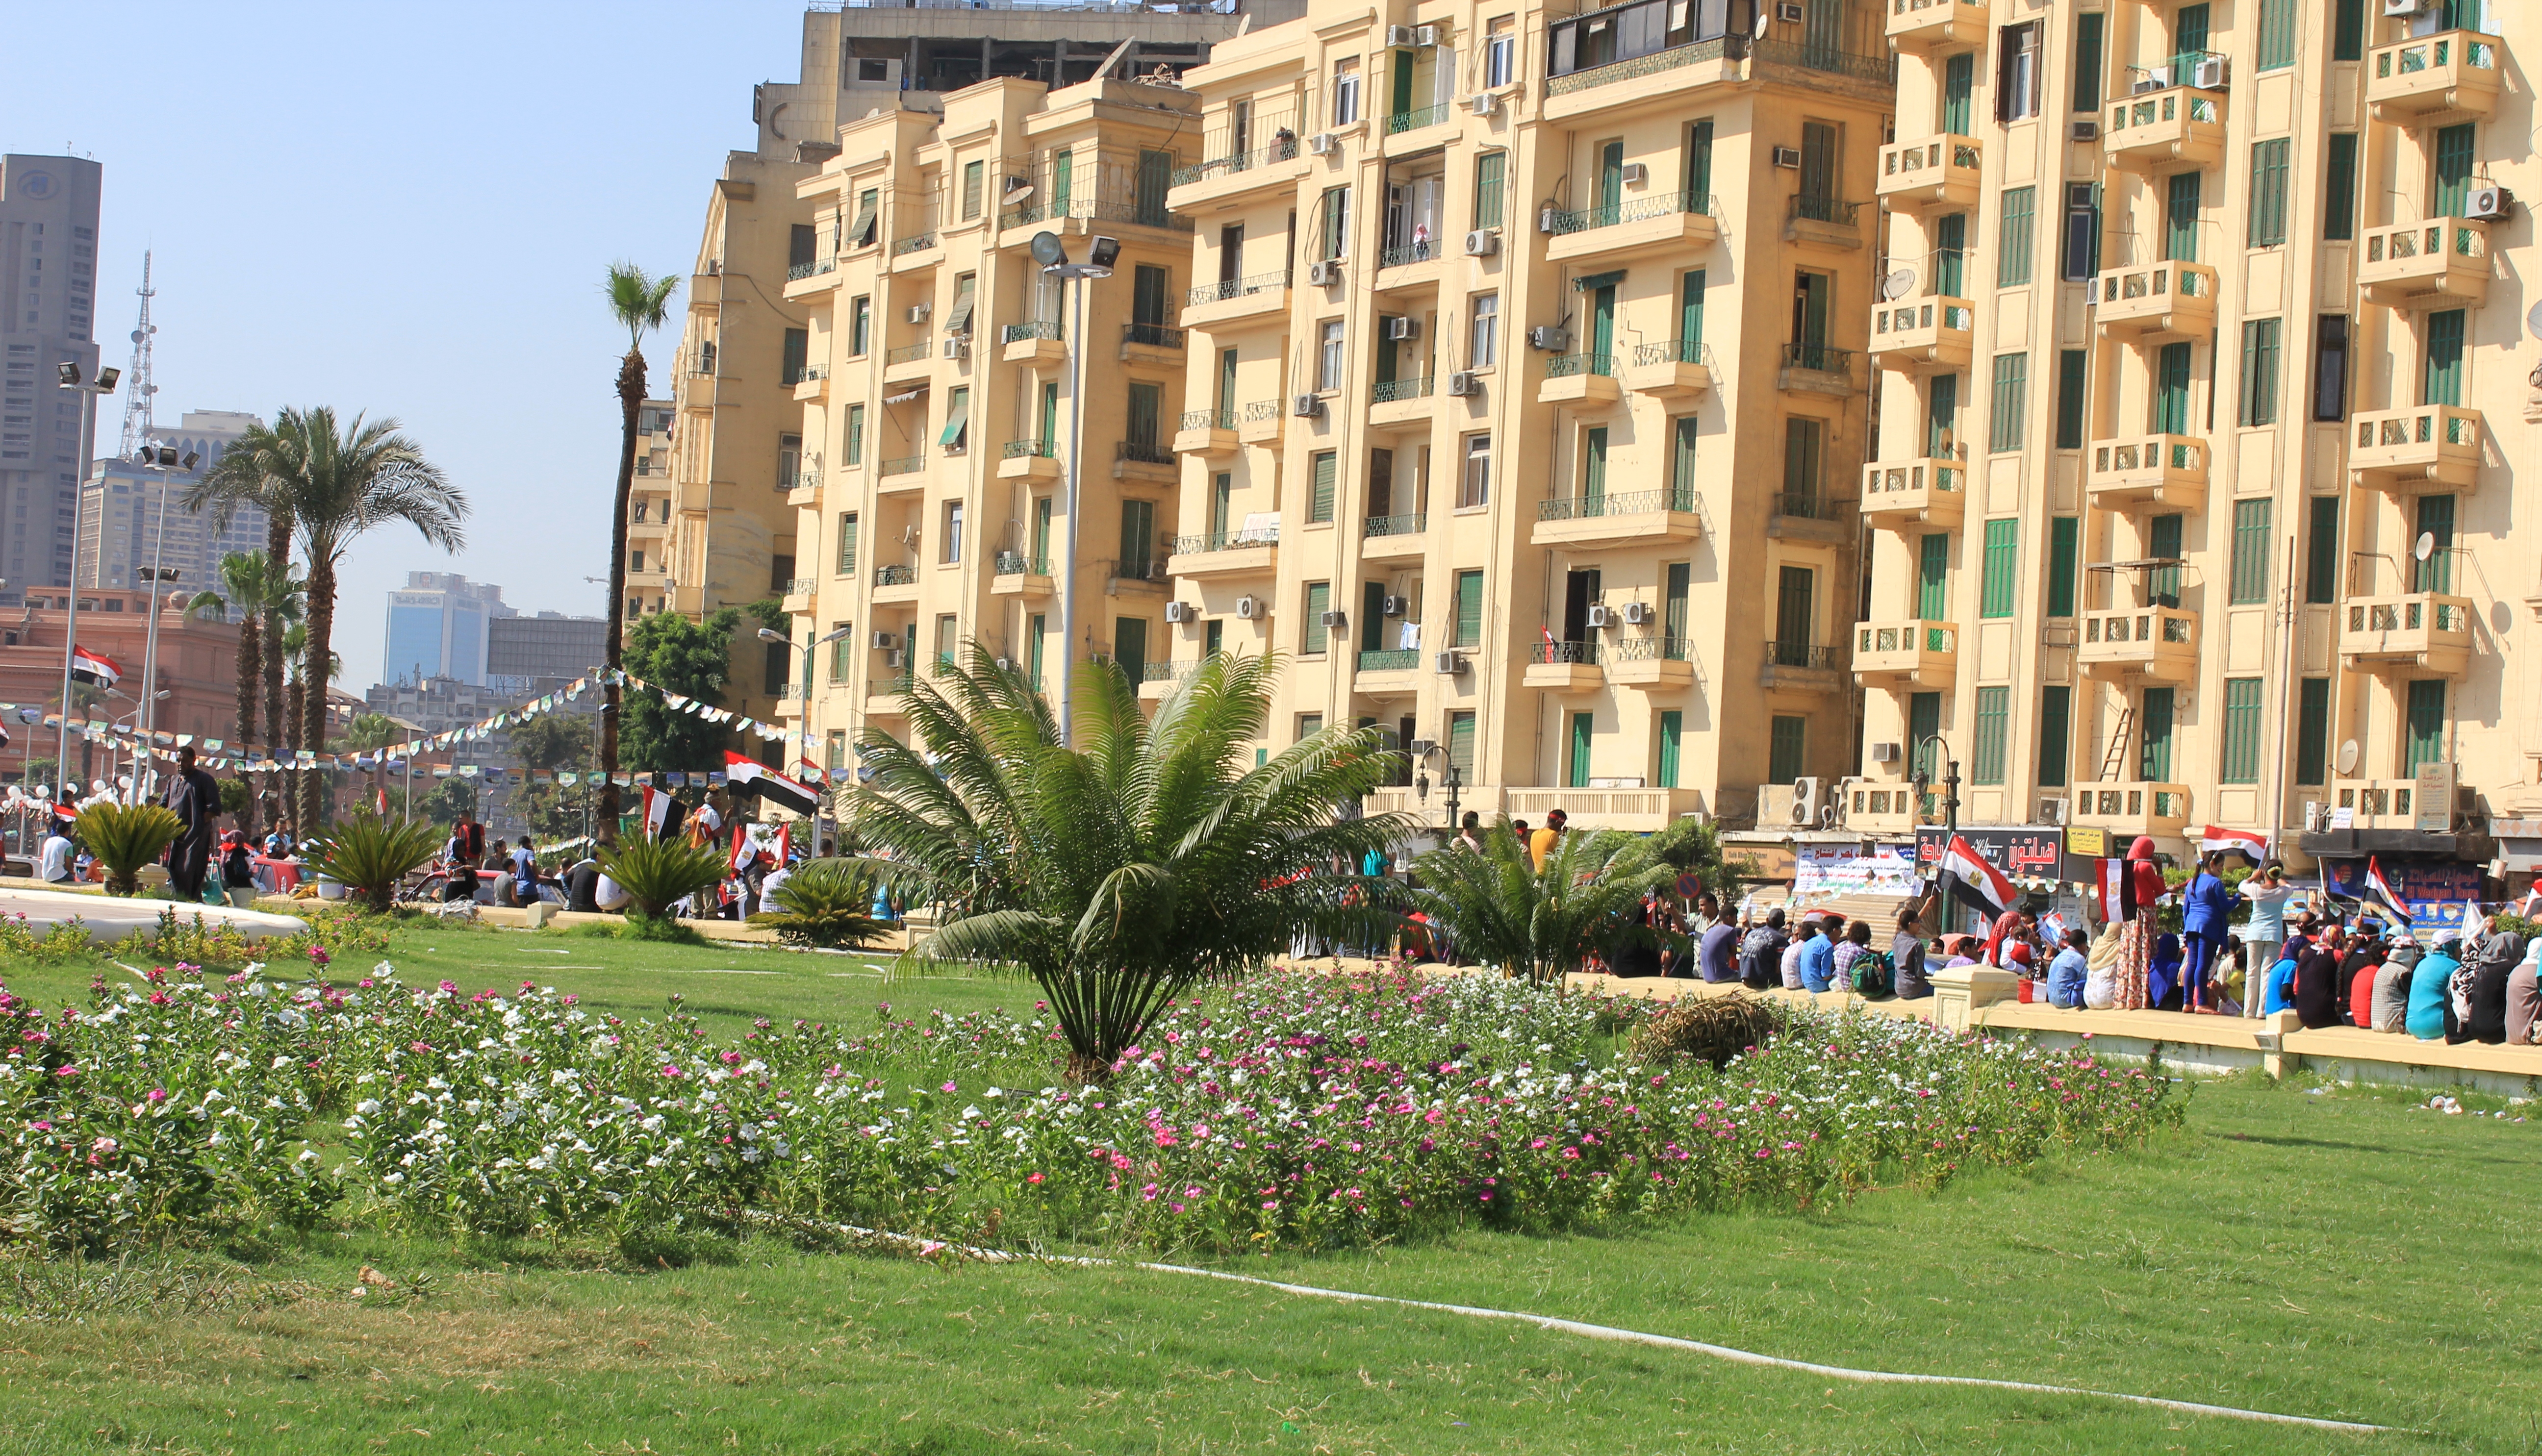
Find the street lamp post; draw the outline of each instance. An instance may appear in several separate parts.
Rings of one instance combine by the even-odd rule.
[[[190,473],[201,459],[195,451],[185,452],[181,460],[176,446],[144,444],[135,454],[134,463],[146,471],[155,471],[162,476],[151,566],[137,573],[145,576],[151,586],[150,610],[145,631],[144,679],[147,686],[155,687],[155,652],[162,602],[160,594],[166,583],[178,579],[176,569],[164,567],[165,521],[168,498],[172,491],[172,473],[181,467]],[[145,710],[140,725],[145,736],[155,728],[155,714]],[[103,546],[103,501],[101,513],[101,549]]]
[[[68,723],[71,713],[71,672],[76,633],[79,557],[78,506],[87,487],[84,463],[81,482],[75,489],[72,565],[65,624],[65,638],[61,692],[61,719],[57,745],[56,779],[61,777],[61,766],[67,763]],[[79,364],[65,360],[57,366],[58,388],[79,393],[82,406],[81,459],[85,463],[93,440],[97,400],[114,391],[121,370],[102,366],[94,383],[83,383]]]
[[[1049,231],[1037,233],[1030,242],[1032,256],[1045,273],[1059,278],[1065,286],[1075,281],[1076,320],[1066,331],[1066,366],[1070,384],[1069,444],[1065,466],[1066,566],[1061,585],[1061,647],[1058,664],[1058,726],[1063,746],[1071,742],[1073,656],[1075,642],[1084,410],[1084,350],[1089,308],[1086,284],[1110,276],[1120,249],[1116,240],[1102,235],[1092,238],[1086,262],[1071,262],[1059,238]]]
[[[1946,838],[1943,859],[1937,866],[1934,892],[1938,910],[1946,912],[1949,874],[1947,865],[1950,841],[1957,837],[1957,817],[1959,809],[1960,766],[1942,736],[1937,733],[1917,738],[1908,751],[1915,756],[1915,769],[1912,780],[1917,803],[1919,809],[1932,781],[1927,770],[1930,761],[1923,752],[1928,744],[1937,747],[1944,757],[1945,772],[1943,779]],[[1936,929],[1942,928],[1937,920]]]

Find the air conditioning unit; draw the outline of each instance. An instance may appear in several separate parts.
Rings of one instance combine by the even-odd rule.
[[[1554,234],[1559,224],[1560,210],[1552,206],[1548,205],[1540,208],[1538,216],[1538,233],[1546,235]]]
[[[871,646],[876,650],[889,650],[897,647],[899,639],[891,632],[884,630],[875,630],[871,637]]]
[[[2486,185],[2468,189],[2464,214],[2468,219],[2488,221],[2502,221],[2508,217],[2513,204],[2512,193],[2504,186]]]
[[[1530,329],[1529,337],[1530,347],[1540,351],[1563,352],[1569,349],[1570,337],[1568,329],[1551,326],[1537,326]]]
[[[2167,89],[2171,84],[2169,67],[2151,67],[2131,83],[2131,95],[2139,95]]]
[[[1636,162],[1623,164],[1620,176],[1623,185],[1638,187],[1645,184],[1648,179],[1648,170],[1646,164]]]
[[[1892,741],[1881,741],[1870,744],[1870,757],[1873,763],[1889,764],[1899,762],[1903,755],[1901,743]]]
[[[2090,142],[2099,140],[2100,131],[2097,119],[2085,118],[2073,120],[2070,124],[2069,135],[2071,140],[2078,142]]]
[[[1458,676],[1467,669],[1463,655],[1454,650],[1438,652],[1434,658],[1435,671],[1442,676]]]
[[[999,657],[995,659],[995,667],[1002,672],[1012,670],[1012,659],[1006,657]]]
[[[1260,619],[1268,615],[1258,598],[1248,595],[1238,598],[1235,603],[1235,616],[1238,619],[1249,620]]]
[[[1410,47],[1415,44],[1415,27],[1395,25],[1386,27],[1384,43],[1387,47],[1396,48]]]
[[[1190,605],[1177,601],[1165,603],[1163,610],[1163,619],[1170,624],[1186,623],[1197,619],[1197,614]]]
[[[1779,24],[1802,24],[1804,20],[1804,7],[1800,0],[1777,0],[1775,8],[1775,19]]]
[[[1419,322],[1411,317],[1394,317],[1384,320],[1384,335],[1388,340],[1399,341],[1419,338]]]
[[[1456,371],[1449,376],[1446,393],[1451,397],[1463,398],[1472,397],[1480,394],[1479,375],[1472,371]]]
[[[1329,610],[1320,614],[1320,622],[1324,627],[1337,629],[1347,626],[1347,614],[1341,611]]]
[[[2059,826],[2066,824],[2068,812],[2068,800],[2063,796],[2042,797],[2038,802],[2038,819],[2041,824]]]
[[[1436,24],[1412,27],[1413,36],[1412,43],[1417,47],[1436,47],[1440,42],[1440,29]]]
[[[2193,65],[2188,84],[2196,89],[2220,90],[2226,87],[2229,74],[2227,58],[2220,55],[2207,55],[2200,58]]]
[[[1308,149],[1311,154],[1317,156],[1330,156],[1337,152],[1339,145],[1338,138],[1331,132],[1319,132],[1308,136]]]
[[[1412,739],[1405,747],[1410,756],[1419,759],[1428,757],[1437,747],[1435,741],[1426,739]]]
[[[969,339],[967,335],[949,335],[942,339],[940,352],[942,358],[950,360],[966,359],[969,354]]]
[[[1486,92],[1475,94],[1469,98],[1468,106],[1472,115],[1489,117],[1497,113],[1498,107],[1498,97],[1493,93]]]
[[[1406,609],[1406,599],[1400,596],[1386,595],[1382,600],[1382,615],[1387,618],[1397,618],[1402,616]]]
[[[893,670],[904,669],[907,665],[907,655],[905,651],[895,650],[886,655],[886,667]]]
[[[906,316],[909,323],[913,325],[924,324],[932,314],[932,303],[920,302],[910,306]]]
[[[1499,250],[1499,236],[1490,230],[1469,231],[1465,236],[1463,249],[1465,255],[1476,257],[1492,256]]]
[[[1298,417],[1307,418],[1317,418],[1322,416],[1324,408],[1322,400],[1319,396],[1311,394],[1302,394],[1293,399],[1293,414]]]
[[[1771,165],[1778,169],[1798,170],[1802,164],[1802,153],[1798,147],[1778,146],[1771,148]]]
[[[1341,282],[1341,269],[1337,260],[1319,260],[1311,262],[1308,271],[1308,280],[1311,286],[1332,286]]]
[[[1586,615],[1586,626],[1592,630],[1602,629],[1608,626],[1611,615],[1609,609],[1602,604],[1593,604],[1588,607]]]
[[[1806,776],[1794,779],[1788,822],[1796,827],[1817,827],[1821,812],[1827,805],[1824,781],[1817,777]]]
[[[2426,13],[2434,8],[2434,0],[2383,0],[2383,14],[2390,18],[2404,18],[2413,17]]]
[[[1636,601],[1624,604],[1621,610],[1622,621],[1628,625],[1642,625],[1649,621],[1652,610],[1648,604]]]

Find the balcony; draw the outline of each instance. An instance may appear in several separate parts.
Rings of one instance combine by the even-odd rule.
[[[1582,352],[1548,356],[1538,394],[1539,403],[1601,404],[1616,402],[1621,396],[1614,354]]]
[[[923,337],[915,342],[889,349],[883,354],[883,380],[887,384],[923,381],[932,374],[933,353],[930,341]]]
[[[1207,329],[1240,323],[1286,319],[1291,274],[1286,269],[1190,288],[1179,322],[1185,329]]]
[[[1364,649],[1356,653],[1353,691],[1365,693],[1408,693],[1417,690],[1424,655],[1418,648],[1408,649]]]
[[[1921,818],[1917,813],[1912,789],[1903,785],[1880,785],[1857,780],[1851,785],[1849,801],[1844,806],[1843,825],[1849,830],[1857,832],[1906,834],[1917,828]]]
[[[1967,490],[1967,468],[1956,460],[1945,457],[1872,463],[1864,467],[1859,511],[1866,522],[1874,527],[1906,532],[1920,528],[1953,529],[1964,519]]]
[[[2488,224],[2477,220],[2441,219],[2435,221],[2367,230],[2362,234],[2357,272],[2359,288],[2371,302],[2412,310],[2458,308],[2484,301],[2492,274]]]
[[[1853,672],[1866,687],[1942,689],[1952,686],[1956,674],[1957,627],[1948,621],[1910,619],[1857,623],[1854,629]]]
[[[1373,387],[1367,421],[1371,426],[1387,426],[1429,422],[1433,411],[1429,401],[1435,382],[1431,375],[1378,383]]]
[[[812,612],[818,584],[814,578],[792,578],[786,582],[781,594],[783,611],[789,615],[805,615]]]
[[[1160,701],[1167,696],[1181,684],[1197,674],[1203,665],[1203,659],[1188,659],[1179,661],[1150,661],[1142,664],[1139,674],[1138,695],[1146,701]]]
[[[1844,690],[1840,647],[1801,642],[1768,641],[1764,645],[1757,686],[1762,690],[1832,694]]]
[[[1697,340],[1673,339],[1657,344],[1636,344],[1621,378],[1625,390],[1670,401],[1690,401],[1712,391],[1714,384],[1714,357],[1707,343]]]
[[[1886,28],[1889,40],[1900,52],[1920,53],[1979,43],[1987,36],[1988,13],[1984,0],[1892,0]]]
[[[1231,404],[1212,409],[1187,410],[1181,417],[1173,442],[1173,450],[1178,454],[1192,454],[1210,458],[1226,458],[1234,455],[1238,447],[1236,431],[1237,410]]]
[[[1984,147],[1981,140],[1966,136],[1943,135],[1886,146],[1880,151],[1877,195],[1892,211],[1920,212],[1931,209],[1967,209],[1977,203]]]
[[[1295,132],[1283,126],[1268,146],[1241,149],[1176,169],[1169,176],[1168,210],[1185,216],[1205,204],[1221,201],[1257,189],[1273,187],[1295,182],[1304,148]]]
[[[1276,571],[1279,537],[1278,513],[1269,512],[1248,516],[1242,530],[1179,537],[1173,540],[1166,564],[1171,576],[1178,578],[1225,577],[1271,575]]]
[[[1531,542],[1537,546],[1609,545],[1694,541],[1702,534],[1694,491],[1689,486],[1540,500]]]
[[[1871,351],[1876,367],[1912,373],[1951,372],[1967,368],[1974,356],[1974,307],[1968,300],[1934,296],[1873,309]]]
[[[915,603],[919,591],[916,568],[910,564],[879,566],[874,573],[872,600],[878,605]]]
[[[1859,218],[1863,203],[1827,196],[1796,194],[1790,200],[1784,237],[1786,242],[1835,251],[1859,251],[1865,242]]]
[[[1444,270],[1440,262],[1448,254],[1439,240],[1420,241],[1398,241],[1381,251],[1378,256],[1376,277],[1372,286],[1379,291],[1437,284]]]
[[[2086,672],[2101,677],[2143,679],[2163,683],[2181,683],[2195,679],[2198,662],[2198,618],[2188,613],[2172,609],[2152,607],[2085,613],[2077,658]]]
[[[1632,111],[1676,112],[1695,103],[1694,94],[1706,88],[1740,81],[1742,68],[1739,54],[1747,48],[1746,36],[1722,36],[1670,47],[1626,60],[1548,77],[1544,83],[1541,115],[1546,121],[1563,122],[1595,115],[1610,121]]]
[[[1768,539],[1804,541],[1832,546],[1844,546],[1852,542],[1855,526],[1843,518],[1843,511],[1851,502],[1816,491],[1774,491],[1769,497],[1771,508],[1765,525]]]
[[[826,398],[829,369],[822,365],[808,365],[786,382],[792,386],[792,398],[798,401],[816,401]]]
[[[991,589],[994,596],[1050,597],[1055,591],[1050,561],[1045,557],[1035,557],[1019,551],[1000,551],[994,556]]]
[[[1152,440],[1126,440],[1116,442],[1115,459],[1112,473],[1114,478],[1171,483],[1178,478],[1178,459],[1170,446],[1159,444]]]
[[[1054,321],[1032,321],[1005,326],[1001,333],[1001,357],[1004,362],[1045,366],[1056,365],[1065,362],[1067,350],[1060,324]]]
[[[1392,559],[1417,558],[1427,550],[1426,513],[1407,514],[1364,518],[1362,555],[1366,559]]]
[[[2423,405],[2416,408],[2357,414],[2355,419],[2350,468],[2354,483],[2399,495],[2448,493],[2470,488],[2476,481],[2483,455],[2483,417],[2479,410],[2450,405]]]
[[[2430,593],[2348,599],[2338,647],[2349,668],[2397,667],[2423,670],[2449,677],[2459,676],[2467,666],[2472,648],[2473,603],[2467,598]]]
[[[927,458],[922,455],[881,460],[877,464],[877,492],[923,489],[926,483],[926,470]]]
[[[2192,795],[2186,784],[2144,781],[2101,781],[2079,785],[2069,793],[2069,822],[2077,826],[2102,829],[2125,839],[2143,837],[2179,837],[2190,823]]]
[[[2103,141],[2108,164],[2114,169],[2152,174],[2213,166],[2224,156],[2224,96],[2221,92],[2177,86],[2121,99],[2110,106]]]
[[[1542,217],[1551,223],[1545,256],[1552,262],[1579,260],[1619,261],[1711,247],[1719,238],[1716,199],[1709,193],[1676,191],[1619,202],[1614,205],[1568,211],[1547,209]]]
[[[2173,434],[2156,434],[2134,439],[2097,441],[2091,447],[2086,484],[2089,497],[2095,505],[2115,509],[2157,507],[2190,510],[2203,508],[2208,489],[2208,449],[2204,438]]]
[[[2331,812],[2346,811],[2349,823],[2339,828],[2351,831],[2419,833],[2417,779],[2336,778],[2331,782]],[[2446,814],[2446,830],[2452,829],[2451,813]]]
[[[1178,364],[1185,348],[1186,332],[1184,328],[1154,322],[1133,322],[1122,327],[1122,340],[1119,360],[1157,364]]]
[[[1616,685],[1663,690],[1689,687],[1693,682],[1692,642],[1686,638],[1661,635],[1622,636],[1602,645],[1599,655],[1608,680]]]
[[[2496,37],[2458,30],[2374,47],[2366,61],[2366,98],[2375,120],[2416,127],[2489,119],[2495,114],[2502,86],[2503,43]]]
[[[1062,474],[1055,456],[1055,442],[1036,439],[1006,441],[997,471],[998,477],[1006,479],[1056,480]]]
[[[1167,558],[1159,555],[1145,558],[1111,559],[1095,563],[1106,581],[1105,594],[1116,596],[1126,591],[1141,593],[1170,591]]]
[[[2217,273],[2212,266],[2194,262],[2167,261],[2104,270],[2096,276],[2088,299],[2096,321],[2105,328],[2147,344],[2207,337],[2215,328]]]
[[[1568,694],[1584,693],[1601,690],[1605,681],[1600,662],[1600,642],[1548,641],[1540,639],[1527,651],[1523,682],[1525,687]]]
[[[1861,393],[1855,376],[1853,351],[1815,343],[1791,343],[1784,345],[1777,381],[1777,391],[1849,399]]]

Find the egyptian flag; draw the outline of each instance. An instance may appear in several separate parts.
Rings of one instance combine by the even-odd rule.
[[[2366,904],[2379,907],[2399,925],[2408,926],[2413,918],[2405,903],[2379,866],[2379,859],[2369,856],[2362,897]]]
[[[57,825],[66,829],[75,822],[79,815],[79,809],[71,802],[64,800],[54,802],[51,806],[52,818]]]
[[[2117,858],[2105,858],[2097,861],[2098,876],[2096,889],[2100,902],[2102,919],[2107,923],[2116,924],[2130,919],[2137,908],[2133,902],[2133,878],[2131,861]]]
[[[664,790],[658,790],[648,784],[640,786],[643,833],[646,839],[660,839],[676,833],[683,815],[675,796]]]
[[[2019,898],[2010,880],[1960,837],[1954,836],[1939,868],[1951,877],[1953,894],[1961,901],[1992,921],[2014,906]]]
[[[725,751],[727,782],[736,785],[746,785],[763,800],[804,816],[812,816],[818,810],[819,798],[816,791],[742,755]]]
[[[2266,857],[2267,841],[2264,836],[2256,832],[2227,829],[2209,825],[2205,828],[2199,842],[2201,855],[2219,852],[2236,852],[2255,866]]]
[[[112,688],[118,683],[121,672],[119,665],[110,658],[81,646],[74,646],[70,674],[73,680],[102,688]]]
[[[375,812],[384,818],[389,812],[388,801],[384,786],[375,786]]]

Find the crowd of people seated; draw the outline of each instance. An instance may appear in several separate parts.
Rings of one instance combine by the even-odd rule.
[[[2468,938],[2452,932],[2427,948],[2371,917],[2351,925],[2305,917],[2280,947],[2265,983],[2263,1010],[2292,1010],[2306,1029],[2346,1026],[2454,1044],[2535,1045],[2542,1004],[2542,937],[2528,938],[2501,925],[2494,912],[2481,917]]]

